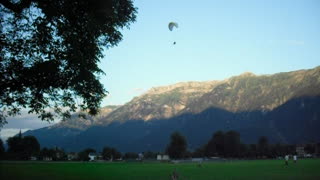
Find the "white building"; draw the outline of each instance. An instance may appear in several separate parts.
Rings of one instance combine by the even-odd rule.
[[[157,155],[157,160],[161,161],[165,161],[170,160],[169,156],[167,155]]]
[[[38,160],[38,158],[34,156],[32,156],[31,155],[30,160],[34,161]]]
[[[138,160],[143,160],[144,159],[144,155],[141,153],[139,153],[138,156]]]
[[[44,158],[43,156],[43,161],[52,161],[52,157],[46,156]]]
[[[69,161],[74,160],[76,160],[78,157],[76,153],[68,153],[67,156]]]
[[[302,145],[298,145],[296,148],[296,152],[299,157],[304,157],[306,153],[304,150],[304,146]]]
[[[89,153],[88,158],[89,156],[89,161],[95,161],[97,156],[97,155],[93,153]]]
[[[169,155],[163,155],[162,158],[162,160],[170,160]]]

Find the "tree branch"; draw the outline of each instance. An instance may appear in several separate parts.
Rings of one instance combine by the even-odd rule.
[[[2,4],[5,8],[9,9],[14,12],[18,14],[20,14],[21,13],[23,9],[27,8],[31,5],[32,1],[33,0],[22,0],[18,3],[15,4],[13,3],[9,0],[0,0],[0,4]]]

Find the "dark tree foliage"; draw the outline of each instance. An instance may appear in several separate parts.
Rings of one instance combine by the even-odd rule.
[[[24,139],[23,140],[24,152],[27,157],[33,156],[37,156],[39,154],[40,150],[40,145],[37,139],[33,136],[26,136],[22,138]]]
[[[248,158],[252,159],[263,158],[274,158],[283,157],[288,154],[296,154],[296,145],[282,144],[276,143],[278,144],[269,144],[267,137],[261,136],[256,144],[245,144],[241,143],[240,138],[240,134],[234,130],[226,132],[218,131],[214,133],[212,137],[208,142],[208,143],[201,147],[197,149],[193,152],[192,157],[202,157],[206,156],[209,157],[216,156],[230,158]],[[307,144],[304,149],[307,153],[314,154],[319,154],[320,144],[311,143],[313,144]]]
[[[314,154],[316,151],[316,144],[308,144],[304,147],[304,151],[309,154]]]
[[[269,157],[267,158],[272,158],[283,157],[287,154],[292,154],[286,151],[287,147],[286,146],[288,145],[285,145],[277,143],[278,144],[272,144],[268,145],[267,152],[265,156]]]
[[[170,158],[174,159],[178,159],[183,158],[186,153],[187,147],[187,142],[184,136],[182,136],[179,132],[175,132],[171,134],[171,140],[168,146],[167,147],[166,151],[168,154]]]
[[[318,143],[315,145],[316,147],[315,151],[316,149],[316,152],[315,152],[317,156],[320,156],[320,143]]]
[[[134,152],[128,152],[124,154],[124,159],[128,160],[133,159],[137,159],[138,158],[138,154]]]
[[[84,150],[80,152],[79,151],[78,157],[80,161],[89,161],[89,155],[90,153],[94,153],[97,151],[91,148],[88,148]]]
[[[17,154],[23,151],[23,149],[22,138],[15,136],[16,137],[11,137],[7,139],[8,149],[8,153],[13,154]]]
[[[121,158],[122,154],[121,156],[121,152],[120,152],[114,148],[108,147],[104,147],[102,153],[103,159],[106,160],[115,160]]]
[[[66,152],[62,149],[55,147],[56,148],[47,149],[49,148],[44,148],[40,151],[39,156],[40,159],[45,160],[45,158],[50,158],[54,161],[63,161],[68,159]]]
[[[239,157],[243,158],[248,157],[249,146],[246,144],[241,143],[239,147],[239,152],[238,153]]]
[[[225,133],[224,144],[224,146],[225,156],[230,157],[239,157],[240,153],[240,148],[241,144],[240,139],[240,134],[238,132],[234,131],[229,131]]]
[[[192,153],[192,157],[199,158],[205,157],[206,155],[206,149],[207,145],[205,145],[203,146],[198,148]]]
[[[54,156],[55,158],[55,151],[52,149],[45,148],[41,149],[41,150],[39,155],[40,159],[44,160],[46,158],[52,158],[52,160]]]
[[[102,156],[104,160],[112,160],[113,159],[112,148],[110,147],[104,147],[102,151]]]
[[[157,153],[150,151],[145,152],[143,154],[145,159],[156,159],[157,155]]]
[[[5,151],[5,150],[2,139],[0,139],[0,160],[4,159]]]
[[[220,131],[218,131],[214,133],[212,137],[209,141],[205,149],[205,152],[206,156],[210,157],[211,156],[218,156],[216,155],[224,156],[225,152],[224,147],[225,140],[225,136],[224,132]]]
[[[247,157],[256,158],[257,158],[257,154],[258,156],[257,151],[257,145],[255,144],[249,144],[248,147],[248,152],[246,153],[247,155]]]
[[[22,138],[21,133],[17,136],[11,137],[7,140],[8,147],[8,151],[9,159],[22,160],[27,160],[32,156],[38,156],[40,151],[40,145],[37,140],[34,136],[27,136],[23,137]]]
[[[229,131],[225,133],[221,131],[217,131],[217,132],[213,134],[212,138],[209,141],[205,148],[205,152],[206,156],[216,156],[235,157],[239,157],[241,153],[239,149],[244,148],[245,150],[245,147],[241,147],[240,135],[238,132],[234,131]]]
[[[267,137],[263,136],[261,136],[258,140],[258,152],[260,156],[268,156],[269,149],[269,145]]]
[[[41,149],[41,150],[39,154],[39,158],[43,160],[46,160],[46,158],[51,158],[51,160],[56,161],[62,161],[67,160],[67,155],[64,151],[64,150],[59,148],[55,148],[47,149],[49,148],[45,148]]]
[[[28,108],[30,113],[36,113],[44,120],[51,120],[56,116],[67,117],[78,108],[91,114],[96,114],[103,98],[107,92],[99,81],[99,76],[104,73],[98,66],[98,62],[103,56],[103,50],[117,45],[122,38],[121,29],[130,25],[136,18],[136,9],[133,5],[132,0],[15,0],[0,0],[0,122],[5,122],[5,117],[17,114],[23,108]]]

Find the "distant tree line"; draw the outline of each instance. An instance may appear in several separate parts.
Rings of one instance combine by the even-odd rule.
[[[269,158],[274,158],[282,156],[282,157],[287,154],[296,154],[296,145],[282,144],[278,143],[276,144],[270,144],[267,137],[263,136],[259,137],[257,144],[245,144],[241,142],[240,134],[236,131],[231,130],[226,132],[220,131],[215,132],[206,144],[192,152],[187,151],[187,143],[186,138],[182,136],[179,132],[176,132],[171,135],[171,141],[167,147],[166,151],[172,159],[177,159],[195,157],[211,157],[234,158],[246,158],[250,159]],[[316,144],[307,144],[304,149],[305,153],[312,154],[316,153],[316,149],[320,147],[320,143]]]
[[[287,154],[294,154],[296,150],[295,145],[273,144],[269,144],[267,137],[261,136],[256,144],[245,144],[241,142],[240,135],[238,132],[234,131],[223,132],[221,131],[216,131],[208,142],[208,143],[199,148],[194,152],[193,151],[193,156],[200,157],[214,157],[237,158],[273,158],[286,155]]]
[[[216,131],[213,135],[209,141],[201,147],[192,152],[187,152],[187,143],[184,137],[180,133],[176,132],[171,135],[171,141],[167,148],[167,152],[171,158],[176,159],[192,157],[213,157],[236,158],[273,158],[278,156],[282,156],[286,154],[291,154],[295,153],[295,145],[283,145],[279,144],[275,145],[268,144],[268,140],[265,136],[260,137],[257,144],[245,144],[241,142],[240,135],[238,132],[234,131],[223,132],[221,131]]]
[[[188,151],[188,146],[187,139],[181,134],[178,132],[171,133],[170,141],[164,153],[168,154],[171,159],[179,159],[195,157],[196,158],[210,157],[231,158],[244,158],[249,159],[270,158],[274,158],[288,154],[296,154],[296,145],[280,144],[281,143],[274,144],[270,144],[266,136],[261,136],[258,140],[256,144],[245,144],[241,142],[240,133],[231,130],[226,132],[220,131],[215,132],[206,144],[205,144],[194,151]],[[106,146],[103,148],[101,153],[97,153],[95,149],[89,148],[83,150],[77,153],[66,153],[63,149],[55,147],[56,148],[45,148],[40,149],[40,145],[34,136],[22,136],[20,131],[18,135],[11,137],[7,140],[8,149],[5,152],[4,144],[0,138],[0,160],[29,160],[33,157],[38,160],[62,161],[69,160],[89,161],[89,154],[91,153],[97,155],[99,154],[99,159],[108,161],[127,160],[131,160],[142,159],[137,152],[127,152],[123,154],[115,148]],[[320,143],[316,144],[308,144],[304,146],[304,151],[309,154],[315,154],[319,155]],[[157,155],[162,153],[148,151],[141,153],[144,159],[156,159]]]
[[[31,160],[33,156],[33,158],[37,160],[54,161],[79,160],[77,161],[89,161],[89,154],[91,153],[96,155],[100,154],[102,160],[110,161],[123,160],[121,159],[130,160],[135,160],[139,157],[138,153],[132,152],[128,152],[123,154],[115,148],[106,146],[103,149],[101,153],[97,153],[96,149],[87,148],[77,153],[66,153],[63,149],[56,147],[52,148],[48,148],[44,147],[45,148],[40,149],[40,145],[37,140],[34,136],[24,136],[24,138],[20,132],[17,136],[12,137],[8,138],[7,142],[8,148],[6,152],[4,146],[2,139],[0,139],[0,160]],[[155,159],[158,153],[150,151],[143,153],[143,157],[149,159]],[[68,154],[75,156],[68,156]]]
[[[32,158],[43,160],[47,159],[45,158],[50,158],[50,160],[67,160],[67,155],[64,150],[61,149],[56,147],[57,148],[52,148],[50,149],[46,148],[40,149],[40,145],[37,139],[33,136],[22,136],[21,132],[16,136],[8,138],[7,142],[8,148],[6,152],[4,146],[4,145],[1,139],[0,140],[0,159],[3,160],[29,160]]]

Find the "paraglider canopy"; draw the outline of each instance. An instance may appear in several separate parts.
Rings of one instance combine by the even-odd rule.
[[[170,22],[168,25],[169,30],[172,31],[174,27],[177,28],[178,28],[178,24],[175,22]]]

